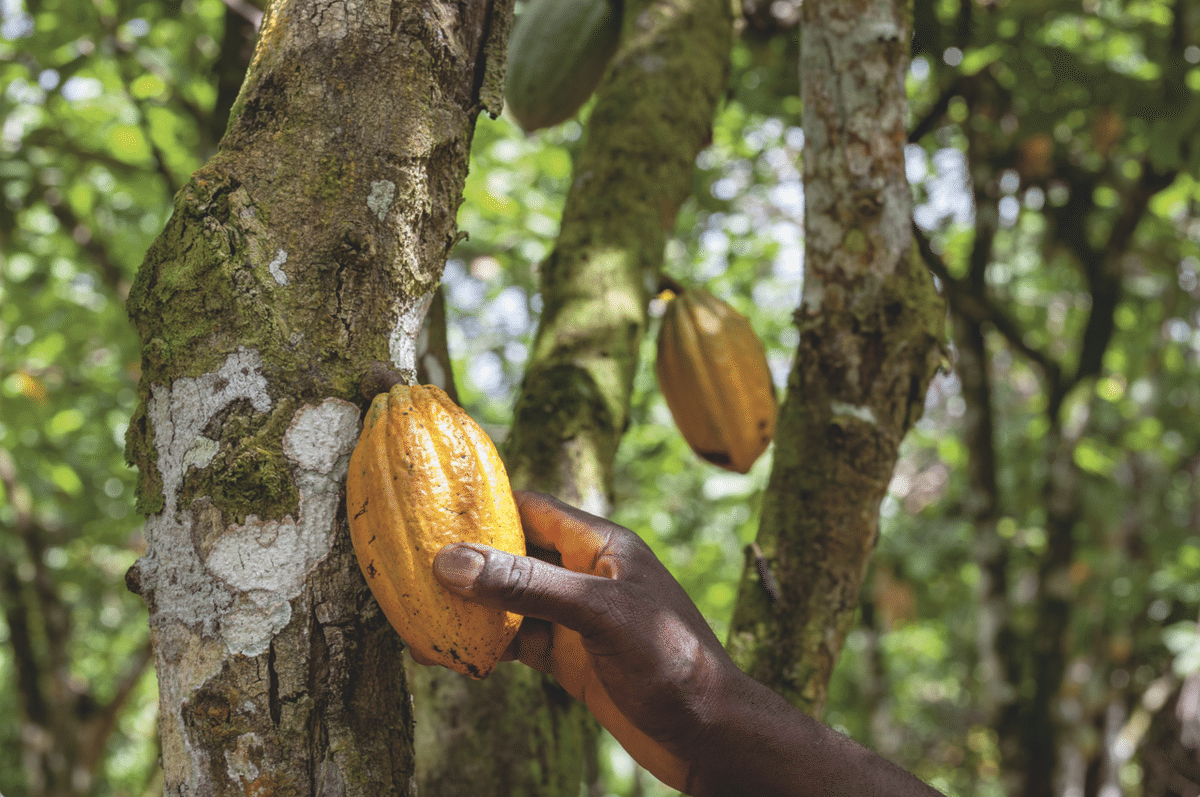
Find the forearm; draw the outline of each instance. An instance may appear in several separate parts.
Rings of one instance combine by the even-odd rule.
[[[796,709],[768,688],[739,673],[719,705],[689,781],[689,794],[699,797],[887,797],[940,797],[940,793],[899,767]]]

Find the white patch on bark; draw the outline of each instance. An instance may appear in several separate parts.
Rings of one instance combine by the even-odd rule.
[[[206,751],[193,748],[180,708],[235,654],[256,655],[266,650],[272,638],[291,619],[290,601],[302,592],[308,572],[328,554],[333,537],[340,489],[358,433],[358,407],[334,398],[298,409],[283,440],[283,455],[294,464],[299,497],[298,518],[264,521],[249,515],[244,524],[222,527],[219,509],[201,497],[182,513],[177,502],[188,467],[206,467],[216,454],[218,443],[201,433],[217,414],[235,401],[248,400],[256,412],[268,412],[272,405],[258,352],[241,348],[213,373],[178,379],[168,388],[154,384],[148,408],[164,496],[164,512],[147,520],[148,551],[136,566],[144,588],[151,597],[156,663],[160,678],[160,725],[166,781],[198,794],[207,792]],[[256,778],[252,761],[261,742],[248,733],[226,757],[230,777]]]
[[[289,284],[289,279],[287,275],[281,268],[288,258],[288,254],[283,249],[279,249],[274,258],[268,265],[269,271],[279,285],[283,286]]]
[[[878,423],[872,408],[868,406],[858,406],[843,402],[834,401],[831,404],[832,413],[836,416],[849,416],[866,423],[874,425]]]
[[[417,342],[424,318],[435,294],[431,291],[423,296],[397,301],[398,317],[389,340],[389,352],[393,364],[400,373],[409,379],[410,385],[416,382],[416,364]]]
[[[197,436],[193,444],[186,453],[184,457],[184,473],[189,468],[203,468],[208,466],[219,451],[219,443],[212,439],[201,435]]]
[[[445,242],[439,235],[436,241],[425,241],[425,234],[431,223],[430,218],[434,208],[433,190],[429,184],[429,176],[425,171],[410,167],[396,170],[396,212],[390,226],[399,243],[392,265],[397,272],[410,274],[421,285],[427,285],[429,291],[433,289],[444,265]],[[420,157],[416,153],[432,150],[434,141],[426,139],[419,139],[413,142],[414,157]],[[414,293],[421,289],[414,287]]]
[[[396,192],[396,184],[389,180],[379,180],[371,182],[371,191],[367,201],[368,208],[376,214],[380,221],[383,221],[393,202]]]
[[[286,626],[291,616],[290,600],[302,592],[307,574],[330,550],[341,485],[357,438],[359,410],[355,405],[332,397],[316,407],[306,405],[297,412],[283,440],[284,455],[297,465],[296,479],[299,495],[298,517],[264,521],[250,514],[243,525],[230,524],[210,548],[205,562],[209,570],[239,594],[231,610],[221,618],[222,633],[230,652],[251,656],[265,652],[274,636]]]
[[[144,589],[151,590],[157,670],[171,675],[160,678],[160,726],[166,782],[191,784],[201,793],[203,751],[191,750],[180,706],[196,689],[220,670],[226,648],[215,636],[220,614],[229,608],[230,594],[205,571],[193,539],[194,513],[178,513],[178,494],[188,467],[206,467],[216,453],[217,442],[200,434],[214,416],[232,402],[247,399],[257,412],[266,412],[272,407],[257,351],[240,348],[216,371],[193,378],[178,378],[169,388],[152,384],[148,409],[164,500],[164,511],[146,520],[147,554],[136,564]]]
[[[259,770],[252,759],[262,755],[262,744],[258,735],[252,731],[238,737],[234,751],[225,750],[226,768],[231,781],[253,781],[259,776]]]
[[[148,520],[148,528],[161,521],[176,523],[177,497],[189,462],[210,461],[215,452],[209,453],[214,442],[200,434],[214,415],[234,401],[248,399],[257,412],[266,412],[272,407],[265,378],[261,375],[261,360],[257,351],[242,348],[230,355],[219,370],[198,377],[177,379],[169,389],[152,384],[148,412],[153,429],[157,463],[163,481],[164,511]]]

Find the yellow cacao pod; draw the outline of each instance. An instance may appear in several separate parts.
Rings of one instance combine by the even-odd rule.
[[[506,104],[524,130],[530,132],[558,124],[574,116],[594,92],[619,44],[621,24],[621,0],[532,0],[514,23],[509,40],[505,93]]]
[[[487,677],[515,635],[522,616],[469,603],[448,592],[433,578],[432,561],[443,545],[456,542],[483,543],[521,556],[526,553],[524,536],[506,472],[495,447],[484,431],[438,387],[399,385],[373,399],[358,443],[351,457],[347,482],[347,508],[354,551],[367,583],[388,620],[415,653],[476,679]]]
[[[770,443],[774,433],[777,410],[774,388],[763,345],[744,316],[703,288],[689,288],[668,300],[657,343],[656,374],[660,389],[684,439],[701,458],[720,467],[745,474]]]

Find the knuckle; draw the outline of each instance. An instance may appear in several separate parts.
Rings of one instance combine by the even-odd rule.
[[[521,603],[531,596],[534,579],[534,561],[528,557],[516,556],[508,556],[507,565],[499,575],[496,592],[498,597],[506,603]]]

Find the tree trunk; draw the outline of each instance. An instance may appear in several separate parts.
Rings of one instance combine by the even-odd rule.
[[[611,505],[613,459],[625,427],[638,350],[647,325],[647,285],[653,285],[661,266],[666,233],[673,228],[676,211],[690,193],[695,157],[711,138],[712,119],[726,81],[732,32],[729,4],[723,0],[626,0],[623,44],[600,87],[565,206],[556,248],[539,270],[544,309],[516,408],[505,459],[514,488],[540,490],[596,514],[607,515]],[[431,725],[466,748],[449,756],[445,745],[421,744],[420,780],[438,795],[523,794],[578,796],[587,749],[596,742],[597,727],[582,705],[571,699],[549,678],[526,668],[501,668],[480,685],[445,670],[420,674],[422,689],[437,697],[426,702],[437,714]]]
[[[453,241],[475,114],[483,107],[494,109],[510,10],[504,2],[367,2],[349,5],[312,0],[280,0],[271,6],[221,149],[177,196],[174,216],[147,255],[127,304],[144,343],[141,403],[130,427],[127,456],[140,470],[139,509],[147,514],[147,551],[126,578],[148,604],[160,690],[160,730],[166,794],[411,794],[412,724],[398,640],[367,591],[350,548],[341,493],[363,403],[357,380],[370,360],[385,360],[414,377],[415,338]]]
[[[778,604],[759,583],[756,566],[748,565],[742,578],[728,646],[739,666],[804,710],[819,716],[824,706],[828,682],[856,609],[860,585],[878,533],[878,514],[905,432],[921,414],[927,385],[939,362],[944,311],[925,268],[912,254],[910,190],[905,177],[905,76],[909,59],[910,22],[905,5],[895,0],[806,0],[801,29],[806,250],[803,295],[795,320],[802,336],[777,427],[774,460],[757,540],[781,588]]]

